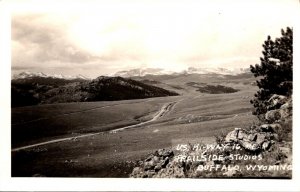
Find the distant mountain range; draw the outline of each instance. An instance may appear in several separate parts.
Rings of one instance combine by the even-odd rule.
[[[250,72],[250,68],[234,68],[230,69],[224,68],[218,67],[220,68],[202,68],[190,67],[186,70],[184,70],[180,72],[175,72],[169,71],[159,68],[140,68],[128,70],[119,71],[112,75],[112,76],[131,77],[141,76],[152,75],[171,75],[190,74],[211,74],[230,75],[236,75]]]
[[[148,75],[171,75],[192,74],[210,74],[231,75],[236,75],[244,73],[248,73],[250,72],[250,68],[231,68],[233,69],[224,68],[218,67],[220,68],[202,68],[190,67],[186,70],[184,70],[180,72],[176,72],[163,69],[159,68],[139,68],[128,70],[119,71],[108,76],[117,77],[119,77],[118,76],[127,78],[130,77],[142,77]],[[28,72],[22,72],[16,75],[14,75],[12,79],[24,79],[36,77],[49,78],[61,79],[70,80],[80,79],[81,80],[91,80],[91,78],[86,77],[80,74],[75,76],[71,76],[59,74],[47,74],[40,72],[30,72],[26,71]]]
[[[13,76],[13,79],[23,79],[36,77],[49,78],[54,78],[61,79],[72,80],[77,79],[90,80],[90,78],[88,78],[82,75],[70,76],[59,74],[47,74],[40,72],[30,72],[26,71],[28,72],[22,72],[18,74]]]
[[[191,74],[213,74],[230,75],[236,75],[244,73],[246,73],[250,72],[250,68],[220,68],[222,67],[214,68],[203,68],[189,67],[186,73]]]
[[[125,70],[114,73],[112,76],[130,77],[138,76],[155,75],[171,75],[175,73],[176,72],[168,71],[163,69],[157,68],[136,68],[138,69]]]

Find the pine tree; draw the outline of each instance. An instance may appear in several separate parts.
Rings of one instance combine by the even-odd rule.
[[[256,82],[259,88],[258,92],[254,96],[256,97],[250,101],[253,105],[255,109],[254,114],[261,118],[263,113],[264,115],[267,111],[268,99],[274,94],[284,95],[288,96],[292,94],[293,64],[293,29],[288,27],[286,30],[281,30],[282,37],[276,38],[274,42],[269,35],[267,39],[262,46],[263,46],[263,52],[262,50],[263,57],[260,58],[260,64],[256,64],[255,66],[250,66],[251,71],[255,77],[260,77]]]

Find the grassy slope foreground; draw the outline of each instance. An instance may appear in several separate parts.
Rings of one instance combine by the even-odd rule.
[[[169,97],[160,97],[148,99],[116,101],[110,101],[45,105],[17,108],[12,108],[12,117],[13,121],[12,132],[13,148],[50,140],[54,138],[61,138],[83,133],[109,130],[144,121],[152,118],[162,106],[168,103],[174,103],[167,113],[155,121],[141,126],[116,132],[105,132],[93,136],[69,140],[12,152],[12,176],[22,176],[107,177],[128,177],[135,165],[135,161],[160,148],[171,148],[175,143],[195,140],[208,143],[215,142],[215,136],[229,131],[236,127],[245,127],[257,120],[251,113],[252,107],[249,100],[257,89],[252,84],[255,79],[248,76],[223,76],[190,74],[192,75],[162,76],[147,76],[143,78],[151,83],[156,82],[155,86],[166,88],[179,92],[181,96]],[[240,91],[232,93],[211,94],[199,92],[197,88],[186,84],[190,82],[203,83],[215,86],[219,85],[233,88]]]

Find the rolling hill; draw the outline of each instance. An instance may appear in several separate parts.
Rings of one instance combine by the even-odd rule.
[[[11,83],[12,103],[12,107],[16,107],[23,106],[41,104],[74,102],[95,101],[109,101],[120,100],[139,99],[152,97],[173,96],[179,94],[152,85],[148,85],[141,82],[120,77],[111,77],[101,76],[92,80],[87,80],[82,78],[68,79],[43,76],[29,76],[29,77],[13,79]]]

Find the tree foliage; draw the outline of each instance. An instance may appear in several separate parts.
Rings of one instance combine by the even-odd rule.
[[[286,30],[281,29],[281,37],[272,40],[270,36],[267,37],[267,39],[262,46],[263,46],[262,56],[260,59],[260,63],[250,67],[251,71],[258,79],[256,82],[259,89],[254,98],[250,101],[253,105],[255,109],[254,114],[260,117],[261,115],[266,113],[268,104],[267,102],[270,97],[274,94],[284,95],[288,96],[292,94],[293,64],[293,29],[288,27],[287,26]]]

